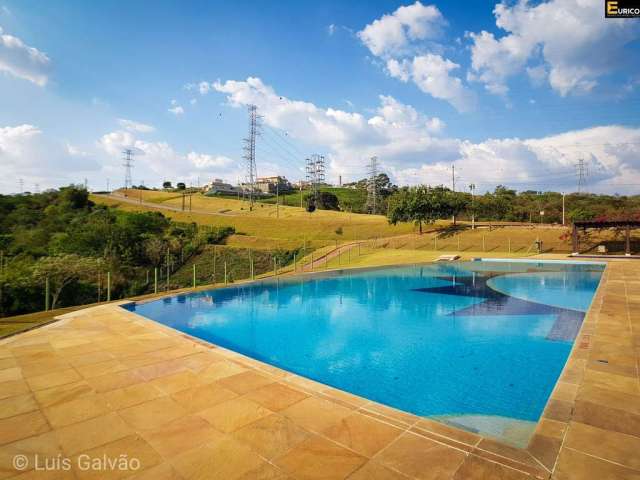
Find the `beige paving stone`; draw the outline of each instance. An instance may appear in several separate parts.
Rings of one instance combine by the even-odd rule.
[[[348,480],[407,480],[409,477],[389,469],[373,461],[369,461],[348,477]]]
[[[387,446],[401,434],[402,430],[384,422],[368,417],[359,413],[352,413],[324,431],[323,435],[336,442],[347,447],[364,456],[369,457],[374,455],[383,448]]]
[[[87,381],[96,391],[101,393],[126,387],[137,383],[141,383],[144,379],[133,371],[131,370],[127,370],[121,372],[111,373],[87,379]]]
[[[83,353],[79,355],[71,356],[66,358],[67,362],[74,367],[79,367],[88,365],[103,362],[114,359],[112,355],[105,351],[96,351],[98,352],[87,353]]]
[[[202,381],[211,382],[247,371],[247,369],[235,363],[231,362],[225,360],[225,361],[216,362],[207,367],[199,373],[199,376]]]
[[[57,428],[90,419],[108,413],[108,408],[103,397],[96,394],[91,394],[74,399],[68,402],[60,403],[43,409],[44,414],[53,428]]]
[[[529,480],[532,478],[528,474],[473,455],[469,455],[465,460],[461,467],[454,473],[453,480]]]
[[[34,395],[39,404],[43,407],[47,407],[70,401],[83,396],[95,393],[93,389],[86,381],[82,380],[80,381],[71,383],[34,392]]]
[[[173,467],[169,462],[164,462],[143,471],[128,478],[132,480],[184,480]]]
[[[174,467],[182,477],[197,480],[207,480],[216,479],[235,480],[263,465],[263,460],[247,446],[228,436],[224,436],[220,439],[197,448],[181,453],[170,460]]]
[[[105,415],[60,428],[55,431],[62,448],[66,455],[71,455],[97,447],[121,439],[134,433],[132,429],[115,413],[110,413]]]
[[[409,433],[405,433],[389,446],[376,456],[376,460],[389,468],[403,473],[411,477],[425,480],[450,478],[460,467],[468,455],[463,452],[422,437]]]
[[[284,453],[307,438],[310,434],[299,427],[291,420],[285,417],[275,414],[271,414],[247,425],[237,430],[233,433],[233,437],[242,442],[247,444],[262,456],[269,460]]]
[[[272,464],[264,462],[257,468],[247,472],[239,477],[238,476],[238,480],[287,480],[292,479],[288,475],[279,468]]]
[[[29,378],[43,375],[62,370],[67,370],[71,367],[69,363],[56,357],[55,358],[37,361],[25,364],[21,366],[21,370],[23,378]]]
[[[0,401],[0,419],[11,417],[20,414],[38,410],[38,405],[31,393],[14,396],[1,400]]]
[[[310,395],[280,383],[272,383],[247,393],[245,396],[250,399],[273,411],[279,411],[292,405],[308,397]]]
[[[74,456],[72,462],[76,476],[81,479],[113,479],[124,478],[143,471],[159,464],[162,460],[159,454],[143,439],[136,435],[131,435],[91,449]],[[135,459],[140,463],[118,462],[122,455],[126,455],[126,459]]]
[[[8,398],[14,396],[26,393],[28,393],[30,390],[27,384],[21,379],[17,380],[12,380],[0,382],[0,399]]]
[[[17,367],[11,367],[0,370],[0,383],[3,382],[19,380],[23,378],[21,368]]]
[[[105,401],[109,409],[114,410],[120,410],[149,401],[164,395],[164,393],[149,383],[141,382],[126,387],[108,391],[102,394]]]
[[[284,455],[274,460],[274,463],[288,474],[297,479],[306,480],[319,479],[336,480],[345,478],[366,462],[366,458],[325,439],[314,435],[294,447]]]
[[[638,382],[637,378],[630,377],[608,373],[587,369],[585,373],[584,382],[587,385],[618,391],[633,395],[640,395],[640,385]]]
[[[467,445],[474,446],[479,443],[481,439],[480,435],[470,432],[449,426],[443,423],[424,418],[419,420],[415,425],[416,431],[425,430],[434,433],[443,437],[448,438]]]
[[[232,432],[272,413],[272,412],[257,403],[243,397],[239,397],[216,405],[197,413],[214,426],[217,430],[227,433]]]
[[[553,477],[554,480],[640,480],[640,472],[632,469],[590,456],[569,448],[563,448],[560,453]]]
[[[217,383],[228,389],[233,391],[238,394],[241,395],[274,382],[272,379],[253,371],[247,371],[238,374],[223,378],[217,381]]]
[[[565,446],[579,451],[584,453],[617,463],[640,471],[640,437],[606,430],[576,422],[571,422],[568,431],[565,441]]]
[[[26,379],[26,380],[32,391],[37,391],[66,384],[72,383],[81,379],[81,377],[75,369],[65,369],[33,377]]]
[[[29,437],[9,444],[3,445],[0,449],[0,479],[12,477],[26,471],[35,468],[37,461],[47,458],[55,458],[62,452],[54,432],[50,431],[45,433]],[[26,457],[27,463],[25,467],[17,470],[13,463],[16,455],[22,455]]]
[[[142,432],[143,438],[158,452],[164,457],[167,458],[202,445],[222,438],[223,434],[214,429],[209,423],[202,418],[194,415],[188,415],[169,422],[155,429]]]
[[[178,402],[188,413],[196,413],[218,404],[237,397],[237,394],[217,384],[212,384],[200,385],[195,387],[180,391],[172,394],[172,398]]]
[[[315,432],[320,433],[339,422],[344,418],[351,414],[352,410],[336,404],[330,401],[313,397],[309,397],[283,410],[282,414],[291,419],[297,424],[308,430]]]
[[[85,378],[90,378],[113,373],[120,372],[127,369],[127,367],[119,361],[115,359],[111,359],[105,361],[83,365],[74,368]]]
[[[148,430],[157,428],[171,421],[186,415],[187,411],[175,401],[168,396],[164,396],[121,410],[117,413],[133,428],[139,430]]]
[[[2,445],[46,432],[51,430],[45,418],[40,411],[32,411],[34,412],[25,413],[0,420],[0,445]]]
[[[187,370],[186,370],[157,378],[148,383],[152,385],[167,394],[169,394],[192,388],[201,384],[198,376],[191,371]]]

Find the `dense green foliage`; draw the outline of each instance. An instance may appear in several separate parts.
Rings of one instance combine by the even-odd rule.
[[[44,306],[44,284],[49,281],[51,307],[89,303],[105,297],[105,272],[110,272],[113,298],[146,292],[149,288],[148,272],[157,266],[174,271],[205,245],[220,243],[234,231],[229,227],[199,229],[196,224],[182,224],[171,221],[158,212],[133,213],[95,204],[89,200],[87,190],[69,187],[60,190],[25,196],[0,196],[0,251],[3,258],[0,270],[0,316],[41,310]]]
[[[518,192],[499,185],[493,192],[473,196],[465,192],[453,192],[444,186],[434,187],[419,186],[403,188],[389,198],[388,220],[392,223],[403,222],[430,223],[438,219],[447,219],[453,216],[468,219],[475,213],[476,220],[489,221],[562,223],[562,193],[528,191]],[[569,223],[576,220],[619,219],[631,219],[640,218],[640,196],[622,196],[572,193],[565,196],[565,222]]]

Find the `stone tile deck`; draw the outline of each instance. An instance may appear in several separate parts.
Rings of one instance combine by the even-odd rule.
[[[477,435],[379,405],[186,336],[110,304],[69,314],[61,321],[0,342],[0,479],[17,478],[280,479],[519,479],[523,478],[586,479],[640,478],[640,385],[639,381],[640,323],[640,276],[636,262],[610,262],[568,362],[527,450],[520,450]],[[123,453],[140,461],[138,470],[85,471],[75,460],[82,458],[116,458]],[[36,455],[42,467],[46,459],[71,458],[71,469],[33,470]],[[20,471],[11,464],[15,455],[24,455],[30,464]]]

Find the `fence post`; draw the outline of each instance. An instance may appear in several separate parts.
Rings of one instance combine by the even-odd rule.
[[[158,292],[158,268],[156,267],[154,267],[154,293],[157,294]]]
[[[98,304],[101,300],[101,272],[98,272],[97,292],[98,294]]]
[[[214,245],[213,250],[214,254],[213,255],[213,282],[215,285],[216,281],[216,245]]]
[[[314,267],[313,252],[311,252],[311,271],[313,271]]]
[[[148,285],[149,283],[149,270],[146,270],[146,280],[145,284]]]
[[[193,267],[193,288],[196,288],[196,265],[194,262]]]
[[[224,284],[227,285],[227,263],[225,260],[224,265]]]
[[[275,257],[273,258],[274,270],[274,276],[277,276],[277,263],[276,263],[277,261]]]
[[[485,239],[485,235],[483,235],[482,238],[482,250],[483,252],[486,251]]]
[[[50,285],[49,278],[48,275],[45,279],[45,311],[49,311],[50,303]]]
[[[511,240],[509,236],[508,239],[508,253],[511,253]]]
[[[460,251],[460,236],[458,235],[457,237],[458,251]]]
[[[111,301],[111,275],[109,270],[107,273],[107,300],[108,302]]]
[[[293,258],[294,262],[293,260],[294,266],[294,273],[297,272],[297,259],[296,252],[294,252]]]
[[[437,241],[437,237],[438,239],[437,232],[434,237],[434,250],[438,251]]]
[[[254,263],[252,253],[252,252],[251,248],[249,251],[250,259],[250,270],[251,280],[255,280]]]

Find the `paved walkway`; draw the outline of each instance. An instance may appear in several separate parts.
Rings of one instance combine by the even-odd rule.
[[[486,438],[405,413],[350,395],[192,338],[110,304],[72,313],[56,323],[0,341],[0,478],[91,478],[314,479],[521,479],[530,478],[589,479],[640,478],[640,392],[638,356],[640,344],[640,275],[634,263],[611,262],[565,369],[527,450],[516,449]],[[125,469],[86,470],[88,459],[119,459],[122,453],[130,460]],[[69,460],[69,469],[58,467],[55,459]],[[49,471],[35,470],[36,463],[50,466]],[[26,464],[14,464],[17,454]]]

